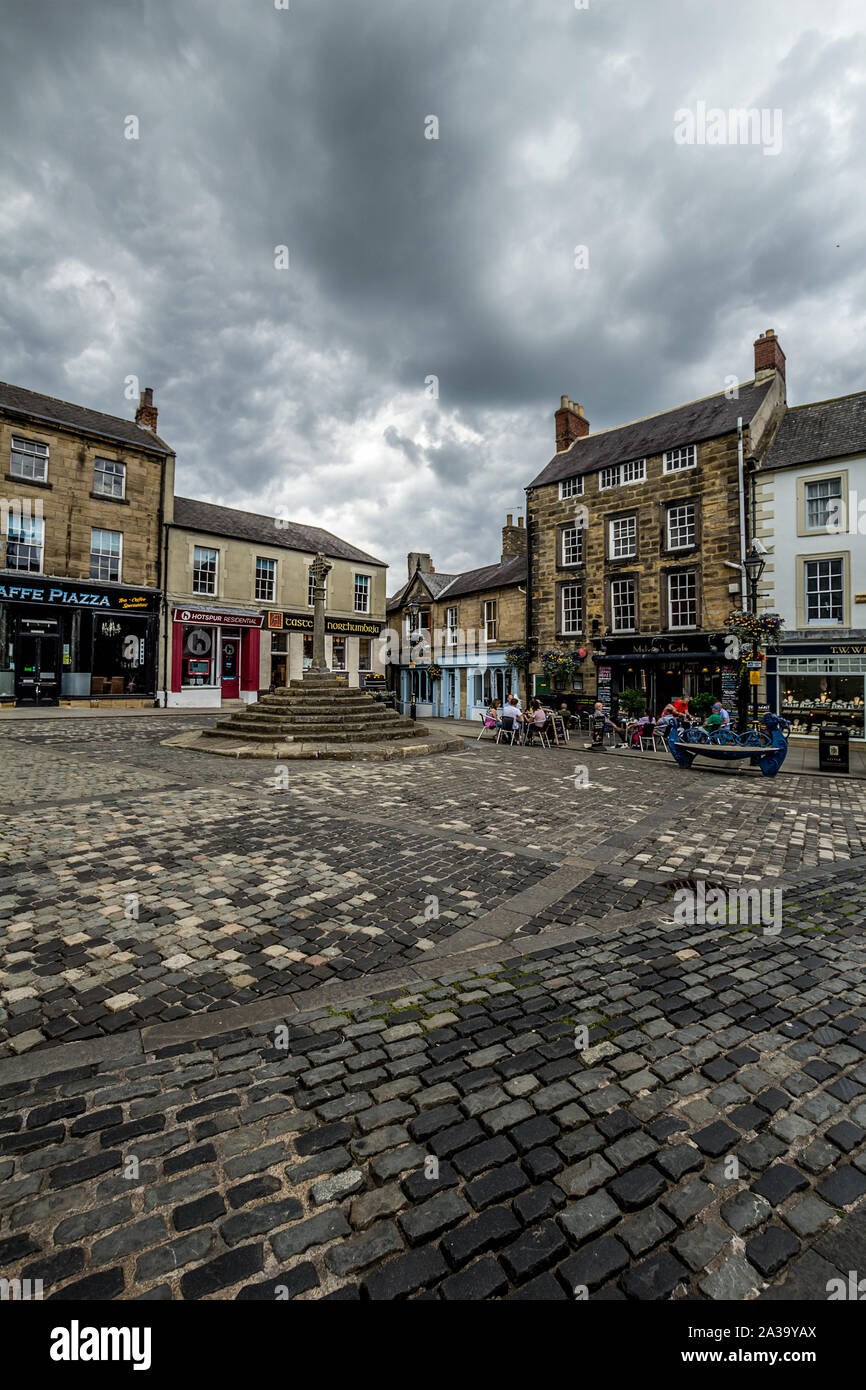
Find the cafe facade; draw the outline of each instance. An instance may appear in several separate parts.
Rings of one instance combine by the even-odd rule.
[[[161,537],[164,522],[172,517],[174,454],[156,433],[157,413],[150,388],[141,392],[134,420],[113,416],[0,382],[0,626],[0,706],[77,705],[108,708],[153,706],[159,686],[159,630],[163,573]]]
[[[332,566],[326,578],[326,658],[330,667],[350,685],[364,687],[385,682],[378,639],[385,622],[385,564],[323,529],[177,497],[172,525],[167,528],[166,678],[161,700],[169,707],[217,708],[235,702],[254,703],[260,695],[301,678],[313,659],[313,583],[309,568],[320,550]]]

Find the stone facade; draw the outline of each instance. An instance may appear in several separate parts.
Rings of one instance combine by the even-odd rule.
[[[162,585],[162,529],[173,509],[174,453],[155,433],[157,416],[150,391],[143,392],[135,423],[0,383],[0,465],[3,475],[0,593],[0,700],[29,704],[86,701],[94,705],[152,705],[158,682],[159,593]]]

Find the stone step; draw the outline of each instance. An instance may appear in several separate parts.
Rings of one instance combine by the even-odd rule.
[[[317,744],[370,743],[409,739],[428,735],[430,731],[421,725],[416,725],[409,731],[400,728],[384,730],[336,732],[332,731],[286,735],[269,731],[246,730],[236,725],[218,724],[201,731],[203,737],[232,738],[253,743],[269,743],[292,742],[298,744]]]
[[[411,722],[383,725],[368,722],[329,724],[312,724],[300,725],[284,721],[276,722],[245,722],[230,719],[219,722],[217,726],[222,730],[253,738],[284,738],[303,739],[313,736],[345,735],[351,737],[354,733],[385,737],[398,735],[413,736],[413,726]]]

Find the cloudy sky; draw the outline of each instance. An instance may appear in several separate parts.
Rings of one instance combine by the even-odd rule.
[[[454,571],[498,559],[500,526],[554,451],[553,413],[563,392],[582,403],[594,431],[724,388],[725,377],[751,375],[753,338],[772,325],[786,350],[791,404],[864,388],[866,13],[855,0],[586,0],[359,0],[239,0],[28,0],[7,11],[2,25],[0,256],[0,376],[16,384],[125,416],[127,378],[154,388],[161,435],[177,450],[179,493],[322,525],[391,562],[390,590],[402,583],[408,549],[431,550],[437,570]],[[781,148],[676,142],[675,111],[715,107],[781,111]]]

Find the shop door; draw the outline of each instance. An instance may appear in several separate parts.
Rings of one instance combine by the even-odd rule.
[[[223,633],[221,641],[221,691],[222,699],[230,700],[239,699],[240,635]]]
[[[19,633],[16,649],[15,693],[17,705],[57,705],[60,691],[59,638],[55,633]]]

